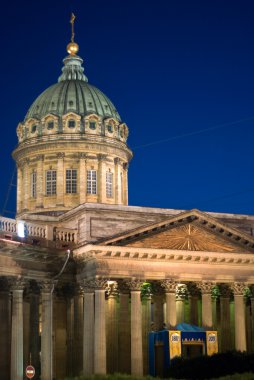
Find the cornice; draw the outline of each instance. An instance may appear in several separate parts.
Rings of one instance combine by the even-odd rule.
[[[119,260],[125,260],[129,261],[132,260],[170,262],[181,263],[202,264],[223,265],[227,264],[234,265],[245,265],[247,266],[254,265],[254,254],[246,253],[211,252],[205,251],[192,251],[159,249],[139,248],[115,246],[102,246],[89,244],[83,247],[78,248],[73,251],[73,257],[77,262],[94,260],[99,259],[112,260],[110,259]]]

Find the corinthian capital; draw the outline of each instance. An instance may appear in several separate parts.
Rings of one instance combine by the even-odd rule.
[[[52,293],[57,282],[53,280],[44,280],[46,281],[41,281],[39,284],[40,288],[42,293]]]
[[[211,294],[212,290],[212,288],[216,285],[212,282],[206,281],[202,281],[198,283],[197,284],[198,288],[200,289],[202,294]]]
[[[11,291],[23,290],[21,291],[23,291],[26,285],[26,281],[21,277],[16,277],[18,278],[14,278],[10,280]]]
[[[160,282],[161,287],[165,290],[165,293],[175,293],[177,285],[177,282],[173,279],[165,279]]]
[[[129,279],[131,280],[126,280],[126,283],[128,287],[130,290],[131,291],[141,291],[142,286],[144,282],[144,280],[138,279]]]
[[[244,295],[244,292],[247,285],[243,282],[234,282],[231,286],[231,288],[234,294],[234,296],[237,296]]]

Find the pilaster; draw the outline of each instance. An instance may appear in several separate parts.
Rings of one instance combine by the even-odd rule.
[[[100,203],[107,203],[106,194],[106,165],[105,161],[106,155],[100,154],[98,156],[98,163],[99,161],[98,170],[98,198]]]
[[[37,192],[36,201],[36,207],[39,208],[43,208],[44,189],[44,172],[43,168],[44,160],[44,155],[38,155],[37,158],[37,189],[36,194]]]
[[[79,191],[80,199],[79,203],[82,204],[86,202],[86,162],[86,154],[84,153],[79,153],[79,160],[80,158],[79,165]]]
[[[59,206],[64,206],[64,201],[65,185],[64,187],[65,181],[64,165],[64,161],[65,153],[60,152],[62,153],[57,153],[57,196],[56,205]]]

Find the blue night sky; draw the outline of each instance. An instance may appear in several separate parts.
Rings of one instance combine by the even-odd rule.
[[[70,14],[72,10],[76,15],[76,40],[80,46],[79,54],[84,60],[85,72],[90,82],[103,91],[113,102],[130,129],[129,146],[134,150],[134,157],[129,170],[129,205],[185,209],[197,208],[204,211],[211,211],[254,214],[254,150],[254,4],[253,0],[202,0],[198,1],[186,0],[108,0],[76,1],[58,0],[14,1],[2,2],[1,31],[1,117],[0,166],[2,170],[0,200],[1,214],[14,166],[11,154],[16,145],[16,126],[24,117],[30,105],[41,92],[55,82],[60,74],[66,46],[70,38]],[[15,211],[15,188],[12,187],[7,209]]]

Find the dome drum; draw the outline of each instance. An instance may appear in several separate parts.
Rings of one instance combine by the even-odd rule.
[[[78,134],[97,135],[104,136],[126,142],[128,137],[128,126],[124,123],[119,123],[119,121],[113,118],[107,118],[103,120],[102,118],[95,114],[91,114],[84,117],[72,112],[70,112],[60,117],[52,114],[48,114],[40,120],[35,118],[28,119],[23,123],[19,123],[17,130],[18,141],[21,143],[31,138],[45,136],[55,134]]]

